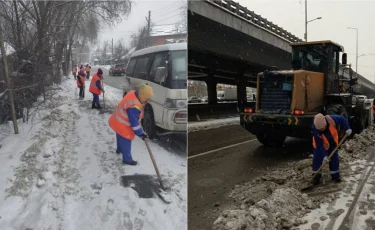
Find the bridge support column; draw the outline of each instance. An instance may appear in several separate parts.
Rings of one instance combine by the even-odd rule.
[[[213,80],[213,74],[210,74],[208,80],[206,82],[208,94],[208,104],[217,104],[217,82],[214,78]]]
[[[237,79],[236,78],[237,86],[237,93],[238,109],[240,110],[239,112],[243,111],[244,105],[247,101],[247,97],[246,86],[247,83],[246,78],[243,73],[241,75],[240,73]]]

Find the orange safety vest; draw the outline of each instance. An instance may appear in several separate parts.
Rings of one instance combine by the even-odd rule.
[[[374,116],[375,114],[375,104],[373,104],[372,107],[372,112]]]
[[[78,77],[80,78],[83,84],[84,87],[85,85],[85,76],[79,75],[78,76],[76,81],[77,83],[78,88],[79,87],[83,85],[79,82]]]
[[[72,72],[75,73],[77,72],[77,68],[75,67],[73,67]]]
[[[90,71],[90,69],[88,65],[85,70],[88,74]]]
[[[339,137],[338,132],[336,128],[336,124],[334,120],[330,117],[332,116],[326,115],[328,116],[325,116],[330,124],[329,129],[330,132],[336,144],[337,146],[339,142]],[[323,146],[326,151],[329,149],[330,145],[327,138],[326,138],[324,134],[323,134],[320,136],[323,140]],[[313,136],[313,148],[317,148],[315,139]]]
[[[135,138],[135,134],[127,114],[127,109],[133,107],[135,107],[141,111],[140,117],[139,120],[139,127],[141,124],[141,117],[143,116],[142,109],[143,111],[143,106],[139,100],[136,96],[134,90],[133,90],[126,94],[126,95],[121,101],[113,113],[110,117],[108,121],[110,127],[118,134],[123,137],[127,139],[132,140]]]
[[[98,87],[97,89],[96,82],[99,78],[98,74],[97,73],[93,75],[90,85],[89,90],[89,92],[99,95],[101,95],[101,91]],[[102,87],[102,83],[101,81],[101,85]]]

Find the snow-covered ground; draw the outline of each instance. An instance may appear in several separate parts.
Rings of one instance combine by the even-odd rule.
[[[228,194],[228,198],[233,199],[234,204],[222,212],[213,225],[213,230],[226,229],[231,229],[235,230],[244,229],[274,230],[281,229],[307,229],[320,230],[351,229],[355,230],[370,229],[375,229],[375,132],[374,128],[369,128],[345,143],[339,150],[340,162],[340,172],[344,181],[338,184],[331,182],[328,165],[323,168],[323,184],[301,194],[300,189],[306,186],[311,179],[311,169],[312,159],[306,159],[296,162],[292,162],[277,170],[270,172],[242,185],[238,185]]]
[[[215,119],[199,122],[189,122],[188,125],[188,131],[190,132],[194,132],[198,131],[205,130],[213,129],[225,126],[240,124],[240,118],[238,117],[231,117],[233,118]]]
[[[148,199],[140,198],[137,192],[129,187],[123,187],[120,182],[121,176],[139,174],[156,175],[144,142],[137,137],[132,144],[132,152],[134,159],[140,163],[136,166],[126,166],[122,164],[120,155],[115,154],[115,134],[108,125],[109,114],[90,109],[92,96],[86,87],[86,98],[82,101],[78,100],[78,89],[74,80],[70,79],[55,87],[53,99],[46,108],[41,108],[33,114],[28,124],[20,122],[18,135],[13,134],[11,123],[0,126],[0,133],[9,135],[0,142],[0,188],[0,228],[6,230],[17,229],[73,229],[125,229],[129,230],[152,229],[186,229],[187,215],[186,159],[165,150],[154,143],[149,143],[165,184],[169,188],[166,192],[166,197],[172,201],[167,205],[157,196]],[[117,104],[122,95],[121,91],[105,85],[106,105],[111,107]]]

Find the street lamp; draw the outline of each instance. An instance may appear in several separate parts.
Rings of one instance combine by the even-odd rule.
[[[305,0],[305,34],[304,38],[305,36],[305,40],[307,43],[307,27],[308,23],[313,21],[322,19],[322,17],[318,17],[314,19],[308,21],[307,18],[307,0]]]
[[[358,56],[359,58],[358,53],[358,28],[348,27],[346,28],[356,30],[356,77],[358,73]]]

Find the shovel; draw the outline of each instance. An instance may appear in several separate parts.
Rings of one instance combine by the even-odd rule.
[[[325,165],[326,164],[326,160],[325,162],[324,160],[322,164],[315,174],[311,180],[310,184],[309,184],[305,187],[300,190],[301,191],[305,191],[313,188],[314,186],[314,184],[312,183],[315,178],[321,171]],[[346,133],[345,135],[339,143],[335,148],[330,154],[327,159],[328,159],[328,162],[332,157],[334,153],[335,153],[345,140],[348,136]]]
[[[166,188],[164,187],[159,171],[152,153],[151,149],[147,140],[146,138],[145,140],[144,140],[149,153],[155,169],[162,191],[160,191],[160,190],[156,192],[160,199],[167,204],[171,203],[171,201],[165,193]]]
[[[165,188],[162,181],[158,168],[156,164],[156,162],[153,156],[153,154],[150,147],[148,142],[146,138],[145,141],[144,139],[147,148],[150,155],[150,157],[151,159],[156,172],[160,185],[163,191],[165,191]]]

